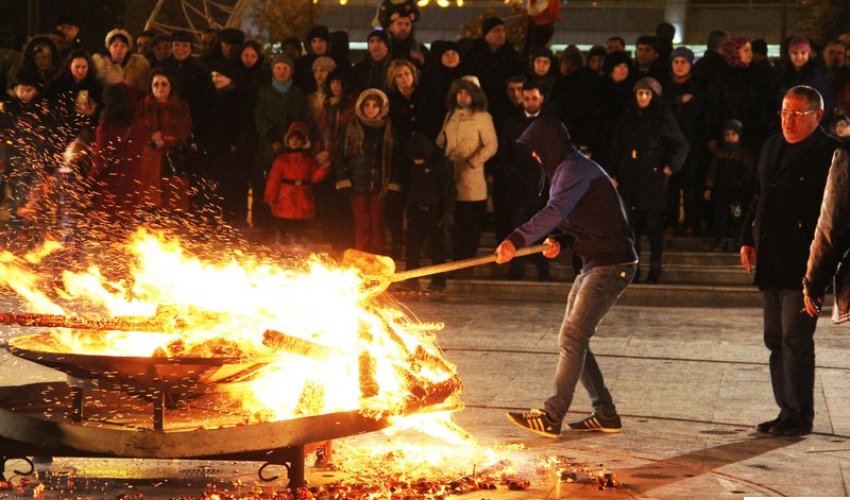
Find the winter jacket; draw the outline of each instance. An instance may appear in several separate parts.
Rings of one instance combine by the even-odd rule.
[[[149,138],[142,152],[141,181],[143,185],[152,187],[155,191],[162,189],[161,178],[171,175],[164,167],[165,155],[167,150],[179,144],[185,144],[192,129],[192,121],[189,107],[187,103],[175,95],[171,95],[165,103],[159,103],[151,96],[147,96],[140,102],[137,112],[137,126],[143,126],[152,133],[156,131],[162,132],[165,145],[161,148],[156,148]],[[163,201],[154,194],[150,196],[155,206],[161,206]]]
[[[826,292],[830,282],[834,282],[834,305],[832,311],[832,322],[838,324],[850,320],[850,262],[848,252],[850,248],[850,152],[846,149],[838,149],[834,154],[827,180],[813,241],[811,245],[805,277],[803,282],[806,293],[811,297],[822,297]]]
[[[642,211],[663,211],[666,207],[666,197],[668,178],[662,171],[666,165],[675,173],[681,168],[687,156],[689,148],[687,141],[675,121],[670,111],[659,102],[652,102],[648,108],[642,110],[633,104],[617,123],[611,145],[609,173],[619,184],[618,189],[626,207]]]
[[[334,163],[337,170],[337,179],[336,186],[338,190],[351,188],[355,194],[384,195],[389,190],[401,192],[400,170],[400,147],[394,139],[393,126],[388,117],[389,101],[385,93],[377,89],[366,89],[358,98],[355,105],[355,119],[350,120],[346,127],[343,142],[337,153],[337,158]],[[373,120],[367,120],[360,111],[363,100],[370,94],[378,94],[383,102],[383,106],[377,118]]]
[[[742,229],[742,244],[756,247],[757,261],[754,282],[760,289],[777,288],[791,290],[800,290],[818,217],[827,177],[833,154],[842,144],[819,128],[803,141],[795,144],[787,144],[781,134],[772,137],[766,142],[761,153],[757,170],[755,193]]]
[[[410,138],[405,147],[405,159],[409,162],[407,183],[403,186],[407,195],[406,200],[408,208],[435,207],[444,214],[453,212],[456,195],[456,186],[452,166],[439,150],[434,147],[429,139],[422,134],[417,133]],[[415,164],[413,160],[418,158],[425,159],[425,163],[420,165]]]
[[[321,168],[316,160],[309,152],[310,145],[308,142],[300,151],[287,150],[276,157],[269,173],[263,200],[271,206],[273,216],[277,218],[290,219],[310,220],[315,217],[316,204],[312,186],[325,179],[329,172],[329,168]],[[306,133],[306,127],[298,122],[294,122],[287,133],[287,137],[294,132]]]
[[[258,134],[270,143],[281,141],[290,124],[294,121],[306,121],[306,96],[299,88],[293,85],[286,93],[279,92],[269,83],[259,88],[257,95],[255,113],[255,124]]]
[[[148,75],[151,69],[150,64],[146,58],[139,54],[128,54],[126,64],[113,63],[109,55],[95,54],[91,57],[95,67],[97,76],[103,86],[113,85],[123,83],[136,90],[143,93],[148,91]]]
[[[545,207],[508,237],[517,249],[544,238],[556,229],[566,235],[565,243],[583,260],[583,272],[594,267],[636,262],[638,258],[634,248],[634,235],[627,221],[625,210],[610,178],[600,166],[577,151],[571,143],[569,133],[561,122],[555,119],[541,117],[529,126],[518,141],[537,153],[541,160],[541,167],[550,183],[549,198]]]
[[[491,115],[486,110],[486,97],[475,84],[465,80],[459,80],[449,89],[449,96],[455,96],[460,88],[467,90],[473,97],[473,105],[465,109],[457,107],[448,112],[441,130],[436,139],[436,144],[445,151],[445,155],[454,166],[457,185],[457,201],[482,201],[487,199],[487,188],[484,168],[485,162],[495,155],[498,149],[498,139]]]

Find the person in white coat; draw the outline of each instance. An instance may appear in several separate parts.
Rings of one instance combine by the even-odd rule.
[[[454,82],[450,88],[447,97],[448,112],[436,141],[454,167],[457,190],[457,200],[454,213],[454,226],[452,230],[452,256],[454,260],[470,258],[476,255],[486,210],[488,193],[485,175],[485,162],[497,153],[498,141],[491,115],[487,111],[487,99],[475,76],[466,76]]]

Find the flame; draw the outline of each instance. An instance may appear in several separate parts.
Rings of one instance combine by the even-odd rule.
[[[89,331],[58,329],[52,331],[57,351],[117,356],[258,356],[272,361],[248,379],[223,386],[256,420],[279,420],[335,411],[360,410],[376,416],[400,416],[432,403],[427,397],[438,389],[451,396],[443,406],[460,408],[457,368],[443,358],[433,333],[443,325],[416,323],[399,310],[366,292],[363,277],[355,268],[338,267],[316,255],[290,266],[237,254],[219,263],[191,255],[177,240],[141,229],[122,250],[129,269],[126,277],[109,279],[96,265],[80,272],[64,270],[61,289],[35,265],[62,246],[52,241],[22,259],[7,252],[0,253],[0,286],[7,286],[27,301],[32,312],[81,316],[109,319],[130,316],[160,321],[167,327],[159,331]],[[442,434],[451,434],[443,424]]]

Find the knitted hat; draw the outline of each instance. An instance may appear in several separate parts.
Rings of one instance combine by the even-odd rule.
[[[378,28],[371,31],[367,37],[367,44],[372,38],[376,37],[379,38],[383,41],[385,45],[389,46],[389,37],[386,31]]]
[[[188,42],[190,43],[194,41],[194,37],[191,32],[184,30],[177,30],[172,33],[170,37],[171,41],[180,42]]]
[[[108,49],[112,42],[117,38],[122,40],[128,47],[128,48],[132,49],[132,40],[131,36],[128,31],[120,28],[115,28],[107,33],[104,40],[105,46]]]
[[[688,61],[689,64],[693,65],[695,57],[694,52],[690,49],[686,47],[682,46],[674,49],[671,53],[670,59],[672,60],[678,57],[680,57]]]
[[[304,40],[308,43],[315,38],[319,38],[329,42],[330,34],[328,27],[323,25],[312,26]]]
[[[641,89],[648,90],[652,92],[657,96],[662,96],[662,87],[660,83],[654,78],[650,77],[643,77],[634,84],[633,91],[634,92]]]
[[[320,56],[313,61],[311,69],[314,71],[318,68],[322,68],[327,70],[329,72],[333,71],[336,67],[335,61],[331,58],[327,56]]]
[[[731,130],[735,132],[740,136],[743,130],[743,126],[742,122],[736,119],[729,119],[724,122],[722,126],[722,131],[724,132],[728,130]]]
[[[233,45],[240,45],[244,42],[245,38],[245,34],[242,30],[234,28],[227,28],[219,31],[219,41]]]
[[[788,46],[788,53],[798,50],[805,50],[811,52],[811,45],[809,41],[806,37],[798,35],[794,35],[789,41]]]
[[[211,72],[215,72],[225,76],[232,80],[236,79],[239,73],[237,67],[234,63],[229,60],[223,59],[219,59],[212,62],[210,67]]]
[[[271,66],[272,68],[279,63],[283,63],[290,67],[290,69],[294,69],[294,65],[292,59],[287,55],[282,53],[275,56],[272,60]]]
[[[504,21],[498,17],[488,17],[483,20],[482,25],[482,36],[485,36],[494,28],[501,25],[505,25]]]
[[[615,67],[621,64],[631,65],[631,59],[629,55],[624,51],[616,51],[609,54],[605,57],[604,66],[603,68],[606,75],[607,73],[609,76]]]

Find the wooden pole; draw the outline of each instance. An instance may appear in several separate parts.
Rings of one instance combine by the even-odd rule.
[[[462,260],[444,263],[400,272],[392,275],[386,278],[391,282],[396,282],[405,280],[463,269],[491,263],[496,261],[496,255],[494,254]],[[517,258],[542,252],[550,246],[546,244],[541,244],[522,248],[516,251],[514,258]]]

